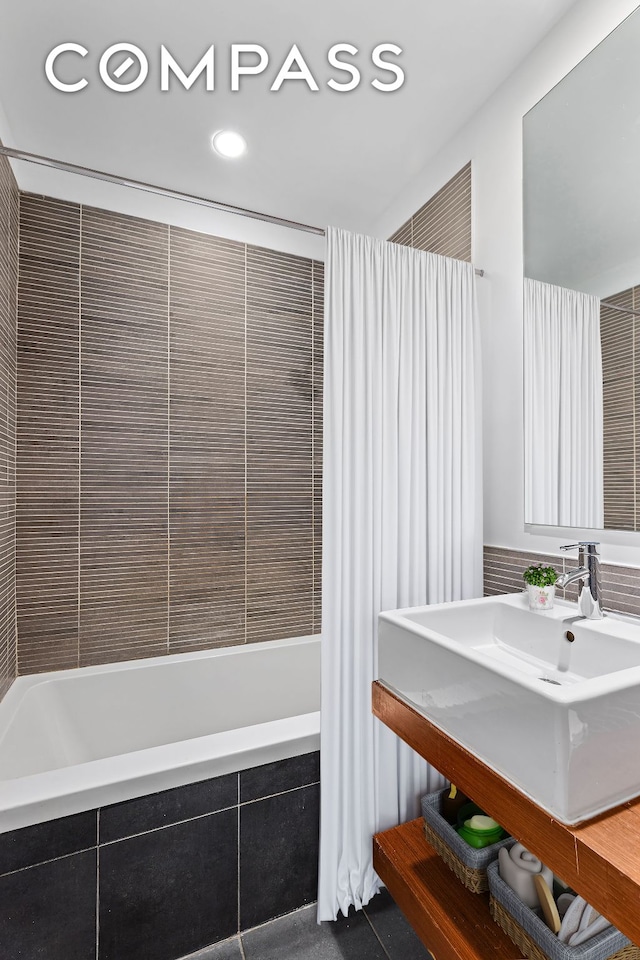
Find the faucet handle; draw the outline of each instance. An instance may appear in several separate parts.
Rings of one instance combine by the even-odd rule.
[[[578,549],[584,545],[581,543],[576,543],[572,544],[561,545],[560,550],[566,551],[576,549]]]

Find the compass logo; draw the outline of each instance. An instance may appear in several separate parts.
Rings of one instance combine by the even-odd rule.
[[[311,92],[318,92],[321,82],[333,91],[344,93],[356,89],[362,81],[361,51],[352,43],[335,43],[326,53],[326,62],[332,73],[328,79],[321,78],[320,83],[296,43],[292,45],[269,86],[269,91],[278,92],[286,82],[303,82]],[[98,59],[98,75],[104,85],[117,93],[130,93],[144,85],[150,74],[149,58],[139,46],[128,42],[119,42],[108,47]],[[188,90],[202,77],[206,91],[214,93],[216,81],[216,46],[211,44],[188,73],[165,45],[160,46],[158,75],[161,92],[166,92],[178,85]],[[72,65],[73,57],[88,58],[89,48],[74,42],[65,42],[50,51],[45,62],[45,73],[50,85],[64,93],[77,93],[89,86],[90,81],[83,74],[83,64]],[[254,43],[231,44],[224,52],[230,91],[240,92],[242,78],[264,74],[270,64],[270,57],[265,47]],[[394,43],[380,43],[365,56],[366,66],[374,68],[375,74],[369,82],[374,89],[387,93],[400,89],[405,81],[405,71],[395,60],[403,53],[402,48]],[[59,68],[64,63],[66,78],[62,78]]]

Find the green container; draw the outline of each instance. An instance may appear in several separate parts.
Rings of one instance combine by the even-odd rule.
[[[477,849],[481,849],[491,845],[503,839],[506,835],[505,831],[499,826],[490,830],[479,830],[468,826],[467,823],[471,817],[477,814],[483,814],[483,812],[475,803],[470,803],[462,806],[458,813],[458,820],[457,833],[471,846]]]
[[[500,827],[490,830],[478,830],[463,825],[457,828],[457,833],[471,846],[477,849],[481,849],[499,841],[505,836],[504,830]]]

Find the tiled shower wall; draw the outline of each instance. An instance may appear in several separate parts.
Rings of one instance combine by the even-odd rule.
[[[437,254],[470,262],[472,255],[472,195],[471,162],[464,167],[393,234],[389,239],[393,242]]]
[[[61,201],[22,194],[21,203],[18,370],[17,594],[20,673],[27,673],[313,633],[320,627],[320,542],[323,265],[310,260]]]
[[[16,428],[16,327],[19,227],[19,195],[17,185],[7,159],[0,157],[0,699],[16,675],[15,542],[15,489],[16,469],[15,450]]]

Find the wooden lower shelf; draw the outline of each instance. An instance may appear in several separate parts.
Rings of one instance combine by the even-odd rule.
[[[574,828],[560,823],[516,788],[376,680],[373,685],[373,713],[410,746],[463,791],[605,916],[635,944],[640,944],[640,799],[630,802]]]
[[[437,960],[514,960],[522,957],[522,953],[492,920],[489,913],[489,894],[472,894],[463,886],[425,839],[422,819],[418,819],[374,836],[374,868],[424,944]]]

